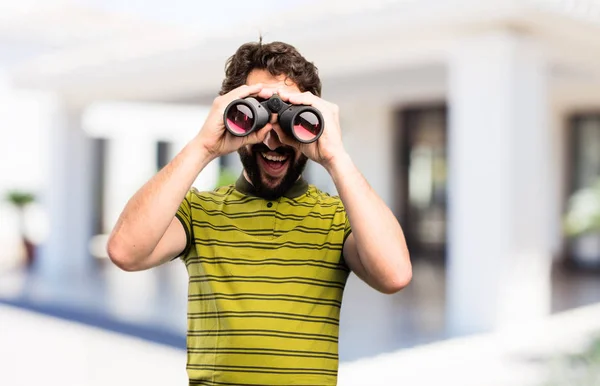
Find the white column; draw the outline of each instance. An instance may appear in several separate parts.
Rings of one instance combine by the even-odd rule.
[[[156,153],[157,144],[154,139],[133,134],[123,133],[121,137],[112,138],[108,140],[105,175],[105,208],[104,215],[105,233],[109,233],[115,224],[119,215],[128,201],[156,172],[157,152]]]
[[[492,330],[534,320],[547,314],[550,306],[549,270],[551,260],[548,236],[549,190],[549,147],[547,87],[547,71],[543,56],[534,41],[506,32],[497,32],[461,41],[451,56],[449,72],[450,131],[449,150],[449,239],[447,305],[449,326],[452,332],[467,333]]]
[[[48,240],[42,245],[37,266],[43,276],[54,280],[75,280],[86,276],[81,274],[91,268],[91,260],[87,243],[92,234],[92,201],[93,177],[92,141],[81,129],[80,111],[71,111],[57,103],[52,112],[48,117],[48,126],[46,132],[48,139],[47,164],[43,166],[48,170],[44,189],[41,193],[42,204],[47,208],[50,223]]]
[[[129,200],[156,172],[157,153],[156,148],[156,140],[152,138],[147,138],[135,132],[124,132],[118,137],[114,137],[108,140],[105,180],[105,188],[104,233],[108,234],[114,226],[120,214]],[[132,317],[138,317],[150,311],[149,303],[155,298],[158,290],[158,274],[156,270],[150,270],[132,273],[124,272],[109,263],[105,268],[111,308],[122,316]]]
[[[20,266],[24,263],[24,252],[21,245],[18,211],[5,199],[10,190],[26,191],[35,194],[36,202],[25,210],[25,230],[29,239],[37,244],[46,243],[48,234],[48,216],[47,196],[51,190],[51,164],[49,156],[52,151],[54,129],[57,127],[57,137],[61,132],[60,127],[63,123],[64,111],[55,95],[46,92],[14,89],[11,85],[8,77],[0,70],[0,246],[0,272]]]
[[[18,189],[33,193],[36,197],[36,204],[26,214],[26,223],[28,234],[38,246],[34,268],[46,279],[61,280],[76,280],[89,267],[90,261],[86,243],[90,236],[92,223],[91,201],[93,185],[90,172],[92,160],[91,141],[80,128],[80,114],[78,110],[69,109],[58,96],[50,92],[14,89],[0,80],[0,107],[0,177],[0,194],[4,195],[9,189]],[[2,197],[0,201],[0,243],[3,247],[0,260],[10,260],[13,246],[17,222]],[[4,242],[3,229],[6,225],[11,232],[9,240]],[[7,264],[0,261],[0,266]]]

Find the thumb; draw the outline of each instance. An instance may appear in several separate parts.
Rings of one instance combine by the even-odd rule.
[[[244,137],[243,145],[251,145],[259,143],[264,141],[268,132],[272,130],[273,128],[272,124],[269,123],[257,131],[255,131]]]

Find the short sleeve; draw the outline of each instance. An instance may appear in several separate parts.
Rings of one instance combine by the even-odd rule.
[[[336,196],[337,201],[336,216],[335,224],[338,231],[340,230],[342,221],[344,222],[343,244],[345,244],[348,237],[352,232],[352,230],[350,222],[349,217],[344,204],[339,196]]]
[[[348,215],[347,214],[345,211],[345,218],[344,237],[344,243],[350,234],[351,234],[352,230]]]
[[[347,269],[350,270],[350,269],[346,262],[343,250],[345,244],[348,237],[352,232],[352,230],[348,215],[344,208],[342,203],[342,207],[344,222],[344,232],[342,246],[341,260],[340,261],[341,265]]]
[[[185,258],[188,254],[192,246],[193,235],[192,220],[192,209],[191,205],[193,193],[193,188],[188,191],[178,209],[175,215],[175,217],[179,219],[185,231],[186,235],[186,247],[176,258],[180,257]]]

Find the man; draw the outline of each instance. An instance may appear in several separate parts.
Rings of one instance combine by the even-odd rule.
[[[350,270],[375,289],[384,293],[395,293],[410,283],[412,270],[402,230],[391,211],[371,188],[351,160],[342,143],[338,107],[320,98],[321,84],[316,67],[299,54],[293,46],[279,42],[265,44],[261,42],[243,44],[229,60],[221,90],[201,130],[174,159],[140,189],[127,204],[110,237],[107,250],[113,262],[126,271],[145,270],[179,257],[186,263],[189,275],[188,320],[188,374],[192,385],[335,385],[337,380],[339,316],[343,290]],[[274,113],[269,123],[245,137],[232,136],[224,127],[223,116],[226,106],[234,100],[251,96],[261,99],[269,99],[275,92],[286,103],[312,106],[320,111],[324,120],[324,132],[316,142],[305,144],[294,140],[283,132]],[[245,169],[236,184],[201,193],[190,186],[209,161],[237,150]],[[321,164],[330,174],[340,196],[333,197],[308,184],[301,175],[308,158]]]

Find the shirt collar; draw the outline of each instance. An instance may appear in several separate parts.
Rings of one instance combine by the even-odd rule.
[[[293,199],[298,197],[304,194],[308,191],[308,182],[301,176],[294,184],[283,196],[287,198]],[[254,187],[244,176],[242,171],[242,173],[235,183],[235,188],[239,191],[245,194],[256,196]]]

